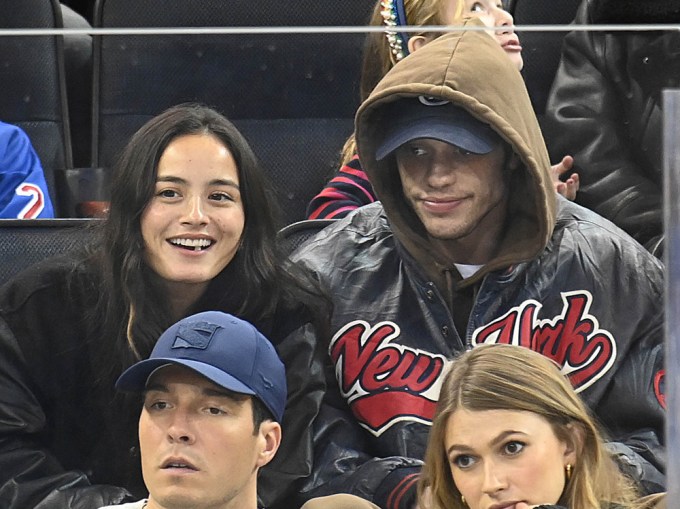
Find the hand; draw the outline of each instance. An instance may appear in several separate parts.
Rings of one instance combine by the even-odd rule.
[[[559,177],[572,169],[574,160],[572,156],[566,155],[559,163],[551,167],[551,172],[556,192],[560,194],[569,200],[573,201],[579,188],[579,177],[577,173],[572,173],[568,179],[564,182],[562,182]]]

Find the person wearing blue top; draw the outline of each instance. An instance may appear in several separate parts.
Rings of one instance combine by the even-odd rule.
[[[55,215],[41,163],[26,133],[19,127],[6,123],[0,122],[0,218],[16,218],[20,219],[51,218]]]

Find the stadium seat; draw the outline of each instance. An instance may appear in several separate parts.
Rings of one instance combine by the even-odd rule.
[[[111,35],[95,37],[94,58],[93,166],[110,167],[131,134],[150,118],[171,106],[186,101],[202,102],[224,113],[245,135],[270,177],[284,213],[283,225],[304,218],[306,205],[337,167],[340,149],[353,128],[353,117],[358,104],[358,82],[364,34],[277,34],[247,33],[235,35]],[[373,0],[351,0],[330,4],[313,0],[299,0],[293,3],[276,1],[226,0],[98,0],[95,9],[95,27],[265,27],[365,25],[372,7]]]
[[[64,69],[63,41],[61,36],[2,36],[0,40],[0,91],[0,119],[19,126],[27,133],[42,163],[53,204],[58,207],[55,183],[55,171],[72,167],[72,153]],[[58,0],[0,0],[0,29],[37,28],[61,28],[63,24]]]
[[[284,254],[289,255],[302,244],[322,230],[322,229],[338,220],[336,219],[313,219],[299,221],[288,225],[280,230],[278,234],[278,240],[280,248]]]
[[[75,219],[0,219],[0,276],[0,284],[4,284],[9,279],[24,269],[42,260],[56,255],[65,253],[74,248],[81,246],[91,233],[85,226],[97,220]]]

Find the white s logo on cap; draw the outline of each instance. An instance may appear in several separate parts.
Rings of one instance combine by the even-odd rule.
[[[418,99],[423,105],[430,106],[439,106],[447,104],[449,104],[449,101],[438,98],[437,97],[419,96]]]

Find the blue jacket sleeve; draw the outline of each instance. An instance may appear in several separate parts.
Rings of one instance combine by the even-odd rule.
[[[51,218],[55,215],[41,163],[26,133],[17,126],[0,122],[0,218]]]

